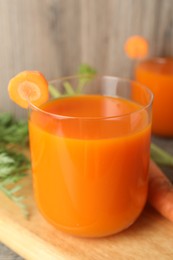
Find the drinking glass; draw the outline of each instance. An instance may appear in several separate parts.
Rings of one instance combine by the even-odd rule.
[[[150,152],[152,93],[148,88],[136,82],[109,76],[90,76],[84,75],[57,79],[51,82],[50,90],[53,95],[47,102],[39,107],[29,104],[29,128],[34,194],[38,208],[47,221],[64,232],[83,237],[102,237],[117,233],[129,227],[138,217],[142,211],[146,202],[148,186],[148,171]]]
[[[152,132],[156,135],[168,137],[173,137],[173,58],[161,58],[153,58],[142,61],[138,63],[135,69],[135,79],[150,88],[153,93],[154,93],[153,112]]]

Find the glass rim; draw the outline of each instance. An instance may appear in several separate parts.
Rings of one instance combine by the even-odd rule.
[[[71,119],[90,120],[101,120],[118,119],[128,117],[135,114],[140,112],[151,107],[152,105],[154,96],[152,91],[146,86],[135,80],[132,80],[127,78],[98,74],[93,78],[99,78],[114,79],[118,81],[129,83],[134,83],[138,85],[144,89],[148,92],[150,96],[150,100],[149,101],[146,105],[142,105],[142,107],[138,109],[133,112],[127,113],[122,115],[95,117],[90,117],[92,116],[87,117],[77,116],[73,116],[63,115],[55,113],[48,112],[39,107],[38,107],[28,100],[28,109],[31,109],[46,115],[52,117],[56,119]],[[61,77],[48,81],[48,85],[53,83],[60,82],[66,80],[74,79],[87,76],[92,78],[94,76],[92,76],[88,74],[83,74],[85,75],[74,75]],[[59,98],[63,98],[74,97],[69,95],[70,96],[61,97],[57,97]],[[75,96],[83,96],[86,94],[78,94]],[[97,95],[95,94],[88,94],[91,95]],[[106,95],[104,95],[108,97],[110,96]]]
[[[148,57],[139,61],[138,63],[142,64],[146,62],[151,61],[156,62],[158,64],[164,64],[167,60],[172,63],[173,61],[173,56],[155,56],[151,57]]]

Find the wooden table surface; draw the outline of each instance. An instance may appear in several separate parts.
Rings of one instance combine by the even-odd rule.
[[[15,205],[2,194],[0,194],[0,241],[10,248],[25,259],[52,260],[56,259],[65,260],[99,260],[130,259],[134,260],[143,259],[155,259],[162,260],[173,259],[173,223],[172,223],[160,216],[160,215],[147,205],[145,209],[135,224],[126,230],[116,235],[105,238],[97,239],[85,239],[74,237],[59,231],[54,228],[45,221],[36,209],[34,200],[32,196],[31,185],[31,179],[29,179],[28,185],[28,189],[26,189],[26,194],[28,198],[28,204],[31,214],[30,220],[25,220]],[[173,140],[167,139],[153,138],[153,141],[173,154]],[[0,260],[6,260],[23,259],[12,253],[8,249],[1,246],[0,248],[7,251],[3,254],[0,250]],[[173,180],[173,169],[169,168],[164,168],[166,174]],[[11,255],[9,259],[9,254]]]

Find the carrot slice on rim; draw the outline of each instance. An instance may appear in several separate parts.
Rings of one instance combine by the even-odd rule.
[[[148,44],[147,40],[143,37],[138,35],[136,35],[128,38],[124,46],[125,53],[126,53],[129,58],[136,59],[145,58],[148,54]]]
[[[44,76],[39,72],[37,71],[24,71],[22,72],[21,72],[11,79],[8,85],[8,89],[9,97],[17,104],[23,108],[28,108],[28,102],[30,102],[36,106],[38,106],[44,103],[48,98],[48,83]]]

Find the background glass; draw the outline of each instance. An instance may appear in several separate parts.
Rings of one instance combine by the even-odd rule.
[[[150,58],[152,59],[145,60],[137,64],[135,71],[135,78],[136,80],[150,88],[154,94],[153,110],[152,131],[154,134],[162,136],[173,137],[173,79],[173,58]]]

